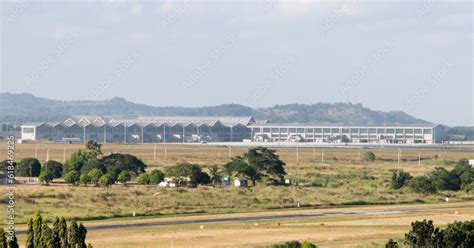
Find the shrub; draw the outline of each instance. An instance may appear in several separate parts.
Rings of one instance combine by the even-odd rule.
[[[126,184],[129,180],[130,182],[131,177],[130,173],[127,171],[123,171],[120,173],[119,174],[117,178],[117,181],[122,182],[120,183]]]
[[[104,175],[100,169],[96,168],[93,169],[86,174],[90,177],[90,182],[97,184],[99,183],[100,178]]]
[[[89,184],[90,182],[91,184],[91,179],[89,175],[88,174],[84,174],[80,176],[80,182],[85,185]]]
[[[405,172],[402,170],[393,170],[392,173],[391,183],[391,187],[394,189],[399,189],[406,185],[412,177],[409,172]]]
[[[390,240],[386,243],[385,248],[398,248],[399,246],[397,242],[392,239],[388,239]]]
[[[412,179],[409,184],[410,187],[414,192],[419,193],[429,194],[436,193],[437,191],[436,187],[432,181],[428,177],[424,176],[419,176]]]
[[[51,182],[53,179],[53,177],[51,173],[46,171],[42,171],[38,177],[38,180],[43,183],[47,184]]]
[[[459,175],[453,172],[448,172],[445,168],[441,167],[437,167],[434,171],[430,173],[430,177],[432,181],[438,190],[451,190],[456,191],[460,189],[461,187],[461,181]]]
[[[107,173],[107,174],[102,175],[99,180],[99,184],[102,186],[109,186],[115,183],[115,179],[114,176]]]
[[[287,242],[279,244],[276,244],[272,245],[272,248],[301,248],[302,246],[302,244],[298,241],[287,241]]]
[[[366,152],[362,155],[362,159],[363,161],[372,162],[376,160],[376,157],[374,153],[370,151],[367,152]]]
[[[59,178],[62,176],[63,172],[63,164],[54,160],[49,160],[43,165],[42,170],[43,171],[49,172],[53,178]]]
[[[74,185],[76,185],[80,180],[80,174],[76,171],[73,170],[68,172],[64,175],[64,178],[65,182],[70,183]]]
[[[149,173],[149,179],[151,184],[158,184],[163,181],[165,176],[163,172],[159,170],[154,170]]]
[[[317,248],[317,245],[314,244],[306,241],[302,244],[302,246],[300,247],[305,248]]]
[[[41,169],[41,165],[39,161],[35,158],[24,158],[17,164],[16,168],[16,172],[18,176],[31,177],[38,177],[40,173]]]
[[[150,176],[146,173],[142,173],[137,179],[137,183],[140,184],[144,185],[146,184],[150,184]]]

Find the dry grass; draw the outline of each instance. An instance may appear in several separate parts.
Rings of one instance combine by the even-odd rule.
[[[308,240],[322,246],[337,247],[380,247],[390,238],[403,238],[403,233],[407,232],[412,221],[425,219],[433,219],[436,225],[445,225],[456,220],[461,221],[473,219],[474,215],[474,208],[461,208],[465,205],[474,206],[472,202],[461,205],[457,204],[425,205],[419,206],[361,207],[347,209],[329,210],[278,211],[273,214],[288,213],[342,211],[369,209],[386,209],[413,208],[424,209],[428,211],[381,215],[334,216],[328,217],[315,217],[300,219],[285,219],[266,221],[249,221],[222,223],[191,224],[168,226],[157,226],[134,228],[124,228],[108,230],[92,230],[88,232],[88,241],[96,247],[260,247],[279,242],[291,240]],[[204,218],[203,216],[193,217],[161,218],[162,221],[188,219]],[[244,214],[227,214],[219,217],[227,217],[244,216]],[[86,226],[94,226],[98,221],[86,222]],[[158,219],[140,220],[140,222],[155,221]],[[24,236],[20,236],[20,242],[24,242]],[[427,210],[434,206],[435,210]],[[453,208],[438,208],[449,206]],[[261,213],[267,215],[271,213]],[[125,221],[117,221],[121,223]]]

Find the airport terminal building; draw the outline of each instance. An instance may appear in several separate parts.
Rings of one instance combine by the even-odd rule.
[[[398,144],[435,144],[435,127],[428,125],[369,125],[365,126],[347,125],[321,125],[299,124],[273,124],[266,121],[256,121],[253,117],[227,116],[200,117],[192,116],[145,116],[133,118],[124,118],[92,116],[83,116],[79,117],[71,117],[60,123],[27,123],[21,126],[21,140],[26,142],[31,141],[42,141],[80,143],[90,139],[102,143],[193,143],[216,142],[302,142],[325,143],[367,143]]]

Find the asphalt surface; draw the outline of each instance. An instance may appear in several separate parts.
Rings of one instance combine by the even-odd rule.
[[[369,215],[381,215],[416,212],[425,212],[435,210],[445,209],[474,208],[474,206],[445,206],[443,207],[421,208],[404,208],[388,210],[368,210],[346,211],[320,212],[315,213],[287,214],[280,214],[261,216],[231,217],[200,219],[182,220],[160,221],[155,221],[135,223],[131,223],[109,224],[89,226],[87,227],[88,231],[97,230],[102,230],[122,228],[144,227],[157,226],[164,226],[175,225],[192,224],[215,223],[229,222],[252,221],[264,220],[285,219],[331,216],[346,216]],[[15,231],[18,236],[26,233],[26,230]]]

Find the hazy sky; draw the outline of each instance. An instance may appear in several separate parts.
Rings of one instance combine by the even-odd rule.
[[[1,88],[1,92],[26,93],[56,99],[84,99],[101,100],[119,96],[135,102],[159,106],[203,106],[227,103],[236,103],[257,107],[288,103],[347,102],[359,103],[376,110],[400,110],[430,121],[452,125],[474,125],[474,106],[472,38],[472,2],[430,0],[393,2],[369,1],[233,1],[126,1],[116,0],[84,1],[33,1],[7,2],[2,0]]]

